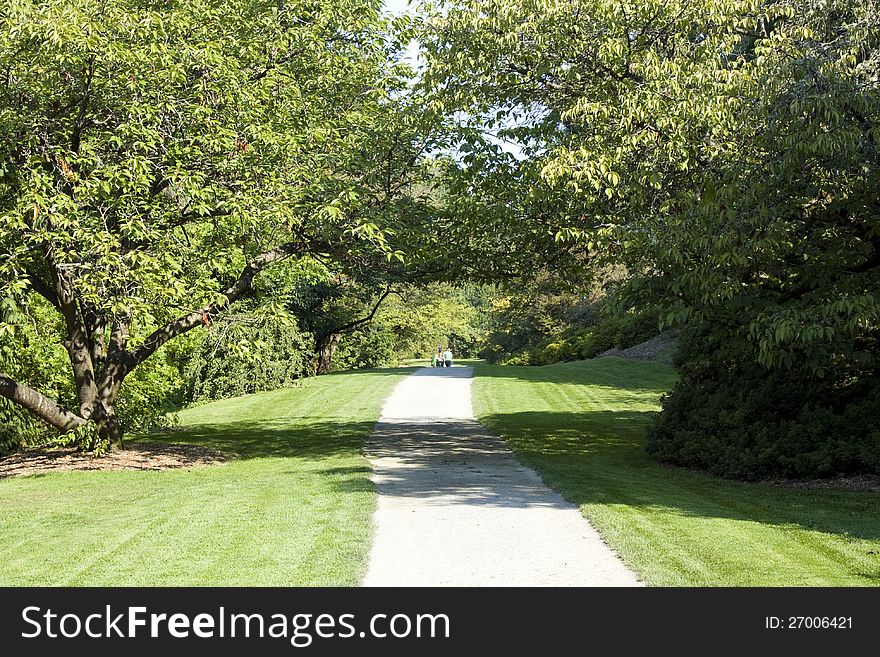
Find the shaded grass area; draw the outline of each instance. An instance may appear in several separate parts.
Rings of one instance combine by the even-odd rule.
[[[356,585],[364,573],[376,496],[367,460],[362,456],[362,442],[378,419],[383,401],[407,369],[334,374],[304,381],[302,386],[211,403],[180,412],[182,430],[143,438],[147,440],[205,445],[238,455],[225,465],[155,472],[66,472],[0,480],[0,585],[128,585],[215,586],[254,585],[269,586]]]
[[[505,437],[522,461],[537,470],[546,483],[577,504],[606,540],[645,581],[654,585],[791,586],[880,585],[880,493],[843,490],[818,490],[735,482],[661,465],[644,454],[643,443],[646,428],[659,407],[659,397],[674,384],[675,371],[658,363],[609,358],[542,367],[477,365],[474,387],[475,413],[484,425]]]

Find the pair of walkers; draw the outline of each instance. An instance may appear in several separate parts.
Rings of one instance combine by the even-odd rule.
[[[450,347],[447,347],[444,352],[441,347],[438,347],[436,352],[433,356],[432,361],[432,367],[452,367],[453,363],[453,354]]]

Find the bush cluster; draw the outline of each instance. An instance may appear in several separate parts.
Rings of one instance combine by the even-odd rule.
[[[249,350],[243,351],[237,344],[224,342],[221,337],[209,333],[183,365],[183,387],[180,401],[184,403],[220,399],[292,385],[298,379],[309,375],[312,369],[310,340],[309,336],[301,332],[294,323],[270,322],[253,328],[250,333]]]
[[[0,456],[18,448],[39,442],[45,438],[49,433],[41,423],[8,400],[0,398]]]
[[[0,372],[58,400],[64,406],[75,406],[76,398],[68,368],[68,355],[60,343],[63,329],[59,319],[47,302],[35,295],[31,295],[26,306],[18,307],[12,298],[0,298]],[[19,448],[40,444],[55,433],[29,413],[5,398],[0,398],[0,454]]]
[[[769,370],[757,363],[755,355],[746,344],[716,343],[706,335],[692,334],[682,341],[679,383],[663,401],[663,411],[650,431],[647,446],[648,452],[663,461],[682,466],[703,469],[720,476],[750,480],[773,478],[807,478],[859,473],[880,474],[880,374],[842,377],[837,384],[801,371]]]
[[[395,364],[397,359],[395,336],[387,327],[377,324],[372,324],[344,336],[334,357],[333,370],[364,369],[376,368]]]

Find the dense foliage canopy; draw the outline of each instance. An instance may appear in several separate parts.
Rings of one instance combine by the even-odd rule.
[[[64,341],[74,379],[75,402],[69,409],[17,379],[29,374],[4,359],[0,393],[62,431],[90,423],[106,438],[119,438],[114,409],[122,381],[169,340],[193,328],[213,324],[235,300],[248,296],[259,273],[308,253],[351,268],[376,267],[400,257],[392,236],[405,236],[408,179],[426,142],[409,140],[415,120],[394,99],[403,91],[408,70],[397,62],[398,47],[376,1],[313,2],[308,0],[183,0],[149,4],[138,0],[11,0],[0,11],[0,239],[2,296],[23,309],[38,294],[64,319]],[[5,322],[4,331],[16,331],[15,323]]]
[[[652,449],[667,460],[710,468],[721,444],[732,457],[715,471],[738,476],[776,472],[806,474],[877,467],[870,455],[873,438],[851,420],[854,415],[876,419],[874,380],[880,367],[880,66],[880,5],[872,0],[516,0],[492,2],[461,0],[431,5],[424,29],[428,70],[423,81],[444,111],[456,113],[461,127],[459,156],[448,171],[463,216],[471,204],[470,231],[489,231],[512,252],[548,254],[561,282],[579,281],[583,290],[612,265],[626,268],[616,298],[642,312],[657,307],[663,326],[698,326],[704,341],[665,410]],[[810,389],[802,398],[792,387],[769,421],[761,395],[742,397],[764,375],[780,386],[793,377]],[[716,389],[717,404],[692,391]],[[824,448],[836,440],[851,446],[845,451]],[[804,420],[809,413],[824,415],[822,422]],[[785,438],[809,432],[810,439]]]
[[[789,0],[674,0],[627,2],[611,0],[464,2],[443,3],[426,24],[429,71],[426,79],[445,108],[464,113],[462,179],[473,180],[478,169],[486,180],[479,193],[532,228],[531,246],[543,247],[549,234],[562,244],[572,243],[593,272],[604,262],[627,264],[635,300],[666,303],[668,324],[694,319],[725,323],[755,343],[760,361],[768,365],[804,365],[816,373],[838,368],[841,357],[854,367],[876,367],[880,309],[880,226],[878,214],[880,27],[876,2]],[[517,159],[499,149],[487,133],[519,143],[523,157]],[[519,226],[505,235],[519,241],[528,232]]]

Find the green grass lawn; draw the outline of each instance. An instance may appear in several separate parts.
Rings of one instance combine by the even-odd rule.
[[[185,430],[148,439],[200,444],[238,453],[239,458],[222,465],[156,472],[64,472],[0,480],[0,585],[356,585],[364,573],[376,496],[361,449],[380,412],[382,401],[407,371],[387,370],[329,375],[304,381],[301,388],[284,389],[203,405],[179,413]]]
[[[474,387],[475,413],[486,426],[504,436],[522,461],[539,472],[546,482],[578,506],[604,538],[645,581],[654,585],[795,586],[880,584],[880,494],[854,491],[804,489],[729,481],[659,465],[642,450],[645,430],[658,408],[659,396],[674,384],[675,371],[661,364],[610,358],[543,367],[477,366]]]

